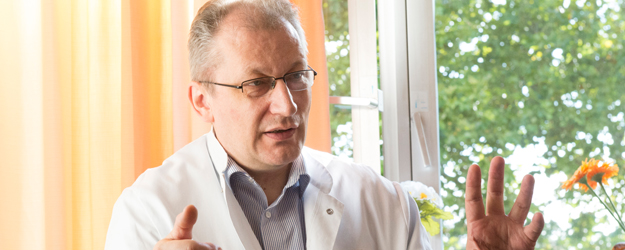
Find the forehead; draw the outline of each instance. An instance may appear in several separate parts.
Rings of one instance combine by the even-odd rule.
[[[221,55],[224,64],[234,64],[247,72],[256,71],[270,71],[279,70],[276,68],[290,67],[296,64],[303,64],[302,67],[305,67],[306,61],[306,56],[299,40],[297,32],[293,26],[283,18],[278,18],[268,25],[261,22],[267,22],[267,20],[261,20],[262,16],[240,8],[234,10],[224,19],[216,36],[216,45]]]

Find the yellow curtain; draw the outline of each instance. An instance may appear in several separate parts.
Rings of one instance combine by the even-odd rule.
[[[148,168],[157,166],[176,150],[210,130],[210,125],[201,122],[191,110],[186,96],[189,79],[186,44],[191,17],[206,0],[3,0],[0,4],[0,160],[0,249],[28,250],[35,249],[103,249],[113,204],[123,189],[133,183],[137,176]],[[326,69],[323,48],[323,26],[320,0],[315,0],[316,6],[306,7],[305,1],[299,1],[304,27],[311,45],[309,58],[313,67],[322,73],[315,84],[311,120],[315,125],[309,128],[307,145],[325,151],[330,149]]]
[[[0,150],[2,157],[0,180],[0,249],[102,249],[113,205],[123,188],[131,184],[146,168],[157,166],[173,152],[172,107],[172,47],[170,0],[95,1],[75,0],[14,1],[0,1],[1,45],[0,74],[2,78],[0,88]]]

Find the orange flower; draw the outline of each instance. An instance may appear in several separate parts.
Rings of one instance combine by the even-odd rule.
[[[587,178],[589,185],[594,188],[593,189],[597,186],[597,182],[601,182],[604,184],[608,184],[607,181],[610,178],[617,175],[619,170],[618,165],[614,164],[609,164],[604,162],[601,166],[597,166],[594,168],[590,169],[588,173],[587,174]]]
[[[580,188],[585,192],[587,192],[589,188],[588,185],[592,188],[596,188],[597,183],[592,184],[585,178],[589,172],[593,172],[597,167],[598,161],[594,159],[589,159],[591,160],[585,159],[587,160],[583,161],[581,166],[579,167],[571,178],[563,183],[562,188],[569,190],[572,188],[575,183],[578,183]]]
[[[563,183],[562,188],[569,190],[573,187],[574,184],[579,182],[580,180],[586,176],[587,172],[586,170],[583,170],[581,166],[575,172],[572,177]],[[586,185],[580,183],[580,188],[584,189],[584,191],[588,191],[586,190],[588,189]]]

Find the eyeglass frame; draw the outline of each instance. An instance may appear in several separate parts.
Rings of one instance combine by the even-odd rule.
[[[288,75],[304,71],[312,71],[313,73],[313,83],[314,83],[315,78],[318,74],[310,65],[306,65],[309,69],[290,72],[285,74],[281,77],[277,78],[273,76],[269,76],[261,77],[250,79],[244,81],[239,85],[232,85],[228,84],[218,83],[207,81],[198,81],[199,83],[212,84],[220,86],[228,87],[237,89],[241,89],[241,92],[244,93],[243,90],[243,85],[247,82],[265,78],[274,78],[274,82],[273,80],[270,90],[272,90],[275,88],[277,80],[283,80],[287,86],[288,89],[288,84],[286,83],[285,78]],[[295,91],[300,91],[308,89],[313,85],[312,83],[308,88],[299,90],[292,90]]]

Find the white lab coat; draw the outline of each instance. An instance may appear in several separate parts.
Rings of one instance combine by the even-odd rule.
[[[173,227],[176,216],[190,203],[198,208],[198,219],[193,229],[193,240],[215,243],[225,250],[262,250],[242,210],[230,189],[225,186],[223,171],[227,163],[227,155],[211,131],[178,151],[164,161],[162,166],[148,170],[141,175],[132,186],[125,189],[114,206],[105,246],[105,250],[150,250],[160,240],[167,236]],[[306,148],[302,151],[307,172],[312,178],[304,193],[303,199],[305,218],[306,246],[307,250],[350,249],[430,249],[427,233],[420,222],[416,204],[397,184],[379,176],[368,167],[344,161],[329,154]]]

